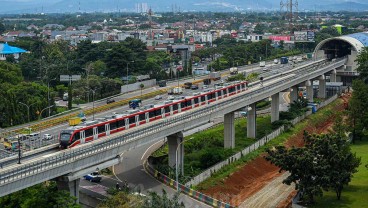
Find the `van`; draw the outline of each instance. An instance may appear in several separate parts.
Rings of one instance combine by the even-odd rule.
[[[39,138],[39,133],[30,133],[32,134],[28,134],[27,136],[30,141],[34,141]]]

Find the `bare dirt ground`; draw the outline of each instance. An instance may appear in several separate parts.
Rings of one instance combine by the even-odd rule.
[[[249,162],[236,172],[231,175],[223,181],[223,183],[203,191],[203,193],[242,208],[249,207],[255,208],[256,207],[276,207],[280,208],[289,207],[291,198],[295,195],[294,185],[289,186],[282,184],[282,180],[287,177],[287,173],[279,173],[279,168],[271,164],[263,158],[264,154],[254,160]],[[335,119],[332,115],[327,121],[317,124],[310,124],[304,129],[310,133],[327,133],[331,128]],[[285,144],[286,147],[290,147],[295,146],[300,147],[304,145],[303,136],[303,130],[291,137]],[[336,106],[335,111],[342,111],[344,107],[342,103],[341,105]]]

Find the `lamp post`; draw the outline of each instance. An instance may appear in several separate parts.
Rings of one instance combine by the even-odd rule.
[[[131,62],[127,62],[127,67],[126,80],[126,90],[127,88],[126,92],[128,92],[128,85],[129,83],[128,74],[129,70],[128,72],[128,67],[129,63],[134,63],[134,61],[129,61]]]
[[[50,105],[50,88],[49,90],[50,86],[50,82],[56,80],[56,78],[49,80],[48,83],[48,105]],[[51,108],[49,108],[49,112],[48,113],[50,118],[51,114]]]
[[[27,107],[28,122],[29,124],[30,122],[30,107],[38,102],[28,105],[27,104],[20,102],[18,102],[18,103]]]
[[[95,90],[91,89],[92,93],[93,105],[93,120],[94,122],[94,117],[95,113],[94,106],[95,101],[94,96],[97,89],[93,89]]]
[[[20,138],[18,135],[18,164],[21,164],[21,147]]]
[[[179,186],[178,171],[178,150],[181,145],[186,141],[188,141],[194,139],[194,137],[189,138],[188,140],[184,140],[178,144],[176,151],[176,184],[177,192],[179,192]]]

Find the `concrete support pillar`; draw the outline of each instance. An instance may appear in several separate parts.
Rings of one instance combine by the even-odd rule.
[[[79,188],[80,180],[79,178],[72,181],[69,181],[67,177],[61,176],[56,179],[58,190],[64,190],[69,192],[71,196],[77,197],[76,198],[76,204],[79,204]]]
[[[184,139],[183,134],[182,132],[180,132],[167,136],[167,140],[169,149],[169,155],[168,153],[169,161],[169,166],[175,168],[176,168],[176,161],[178,161],[178,166],[182,174],[184,173],[184,147],[183,143]],[[178,152],[177,156],[179,157],[177,159],[176,157],[176,152]]]
[[[307,80],[305,84],[307,93],[307,97],[306,95],[308,101],[311,102],[313,102],[313,85],[311,80]]]
[[[277,93],[271,96],[272,99],[271,102],[271,122],[273,122],[279,120],[279,95],[280,97],[279,93]]]
[[[235,127],[234,120],[235,120],[234,116],[234,112],[231,112],[224,115],[224,148],[235,148]]]
[[[293,86],[291,87],[290,96],[290,103],[294,103],[294,101],[297,101],[298,97],[298,86]]]
[[[319,87],[318,94],[318,98],[326,98],[326,82],[324,74],[323,76],[322,74],[319,78]]]
[[[336,72],[337,74],[336,69],[332,70],[332,71],[330,75],[330,82],[336,82]]]
[[[249,106],[252,109],[248,109],[247,114],[247,137],[250,138],[256,138],[256,103],[254,103]]]

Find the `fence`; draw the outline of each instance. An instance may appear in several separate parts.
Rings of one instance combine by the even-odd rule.
[[[189,188],[188,186],[185,186],[179,183],[178,186],[180,192],[185,194],[197,200],[214,207],[221,208],[231,208],[235,207],[227,203],[223,202],[199,192]],[[147,172],[158,180],[171,187],[176,189],[178,183],[174,180],[161,173],[153,168],[146,160],[144,164],[145,169]]]

